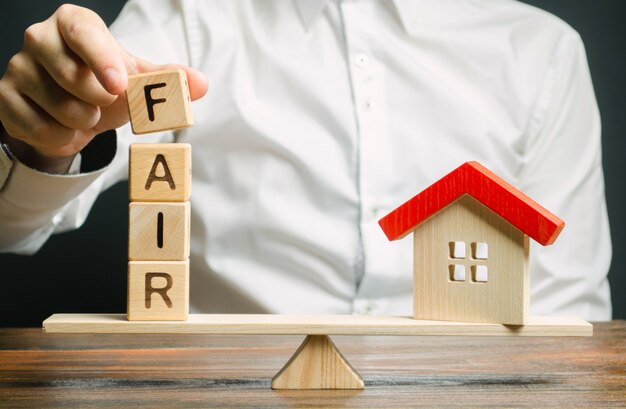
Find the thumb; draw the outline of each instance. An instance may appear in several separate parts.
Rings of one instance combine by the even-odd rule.
[[[154,64],[138,58],[132,57],[134,60],[131,64],[127,64],[127,71],[129,75],[147,73],[158,71],[181,69],[186,72],[191,100],[196,100],[204,96],[208,90],[208,81],[205,75],[201,72],[185,65],[179,64],[170,64],[164,65]]]

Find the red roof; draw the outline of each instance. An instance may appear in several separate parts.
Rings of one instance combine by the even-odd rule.
[[[564,226],[565,222],[547,210],[511,185],[477,162],[467,162],[445,176],[378,221],[390,241],[402,238],[420,224],[466,193],[483,204],[502,217],[521,231],[543,245],[550,245],[555,241]]]

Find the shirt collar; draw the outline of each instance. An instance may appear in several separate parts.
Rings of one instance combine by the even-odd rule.
[[[295,4],[300,19],[306,31],[309,31],[321,15],[326,4],[330,0],[293,0]],[[387,0],[392,2],[394,5],[401,23],[406,32],[410,32],[412,27],[419,4],[419,2],[415,0]]]

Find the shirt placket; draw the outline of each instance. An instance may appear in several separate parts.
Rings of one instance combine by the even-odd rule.
[[[391,151],[388,139],[387,113],[386,112],[384,66],[376,57],[376,42],[367,21],[359,7],[358,2],[349,1],[341,3],[341,7],[346,45],[346,57],[349,62],[350,77],[353,94],[354,114],[358,132],[356,181],[359,193],[360,215],[359,225],[361,241],[355,264],[357,290],[352,312],[361,314],[376,313],[380,307],[379,302],[360,295],[360,287],[364,279],[371,280],[367,257],[374,256],[368,252],[368,233],[387,207],[384,198],[385,185],[390,180],[391,164]]]

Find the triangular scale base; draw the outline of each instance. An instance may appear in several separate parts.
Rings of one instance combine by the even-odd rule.
[[[364,383],[361,377],[342,355],[327,335],[308,335],[296,352],[272,380],[272,389],[364,389]]]

